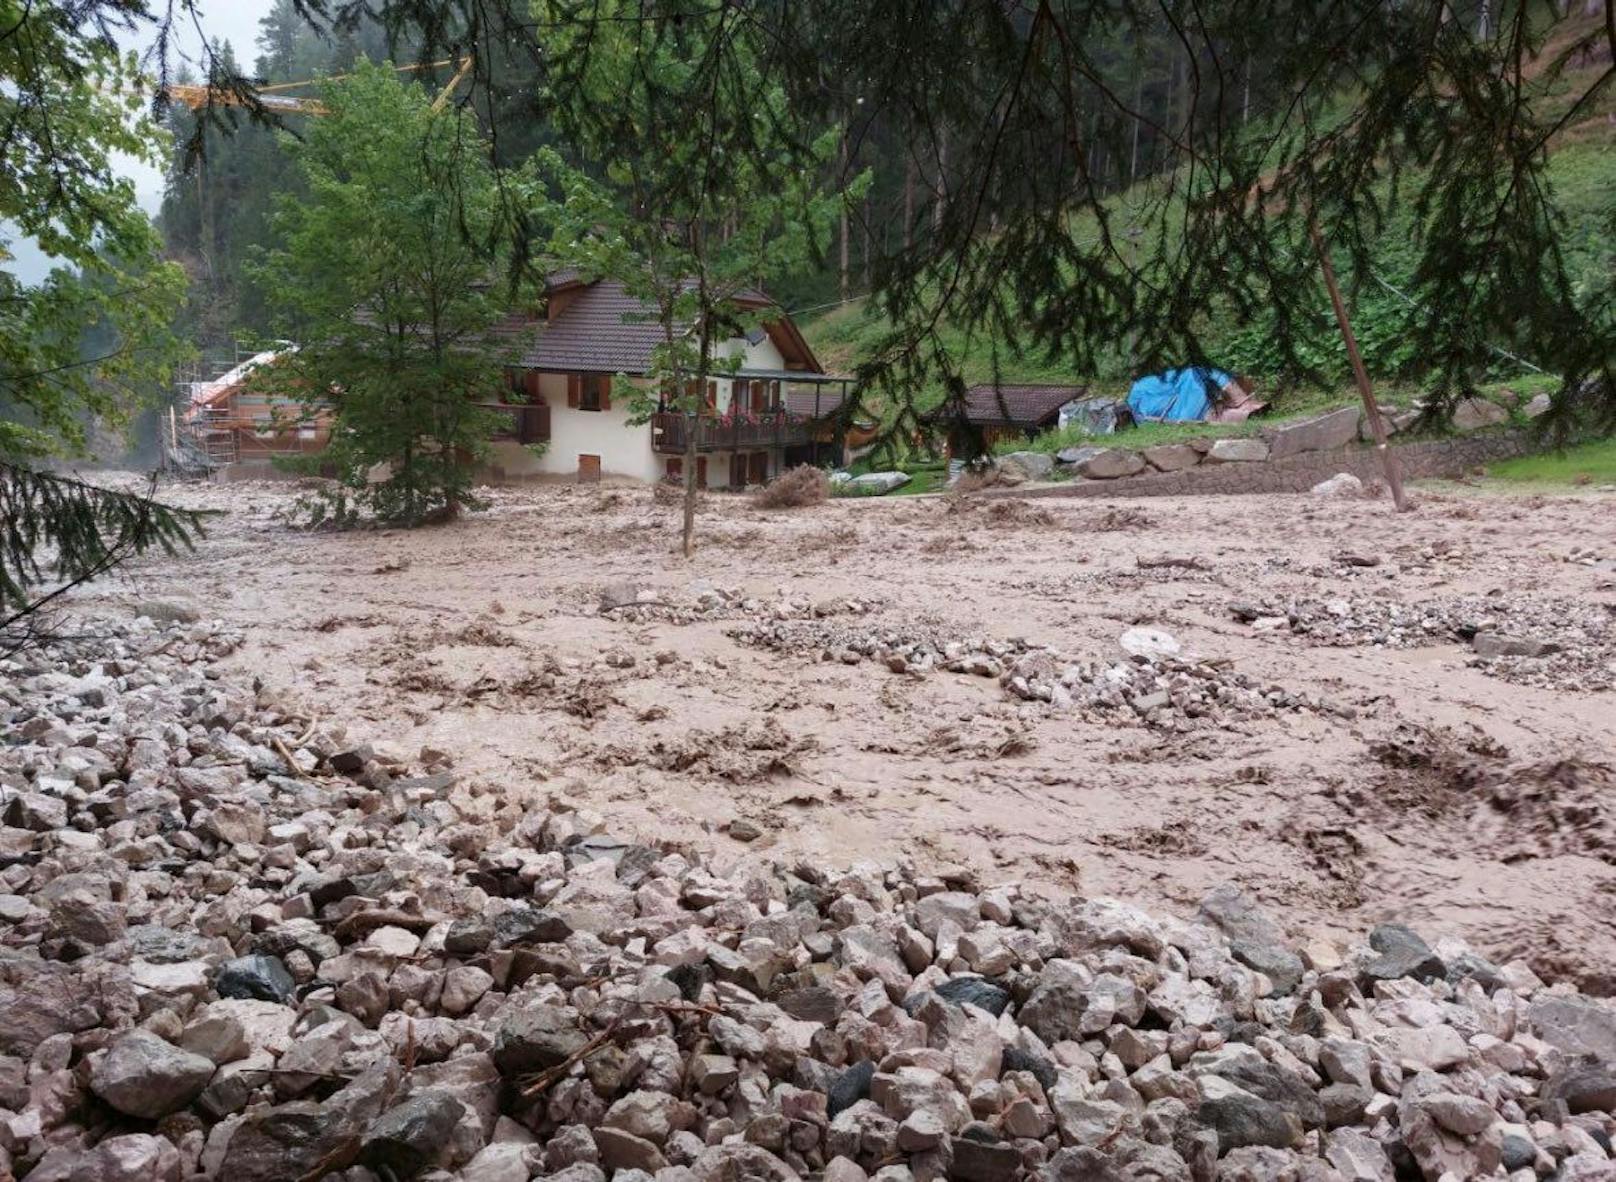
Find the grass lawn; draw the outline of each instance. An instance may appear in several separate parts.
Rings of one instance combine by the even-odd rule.
[[[1616,437],[1577,445],[1558,452],[1553,451],[1507,460],[1488,467],[1489,477],[1516,485],[1569,486],[1616,484]]]

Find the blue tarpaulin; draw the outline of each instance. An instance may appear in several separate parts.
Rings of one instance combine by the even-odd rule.
[[[1207,419],[1211,414],[1212,396],[1209,390],[1217,390],[1234,380],[1228,373],[1206,367],[1187,367],[1141,378],[1134,383],[1127,399],[1128,406],[1136,420],[1194,421]]]

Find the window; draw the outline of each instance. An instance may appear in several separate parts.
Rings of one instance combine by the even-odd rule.
[[[567,375],[568,391],[568,407],[588,411],[609,411],[611,407],[611,374],[581,374],[576,373]]]

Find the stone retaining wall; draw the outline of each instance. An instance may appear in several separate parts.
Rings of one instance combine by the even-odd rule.
[[[1258,462],[1205,464],[1177,472],[1146,473],[1119,479],[1079,479],[1065,483],[1035,487],[985,490],[988,495],[1033,496],[1116,497],[1277,493],[1303,493],[1337,473],[1348,472],[1367,482],[1382,479],[1382,468],[1374,448],[1366,446],[1323,452],[1312,452]],[[1393,445],[1405,481],[1461,475],[1474,467],[1531,452],[1535,444],[1524,431],[1502,431],[1478,435],[1407,442]]]

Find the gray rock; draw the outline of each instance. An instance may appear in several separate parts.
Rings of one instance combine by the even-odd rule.
[[[1150,466],[1160,471],[1169,472],[1182,470],[1200,464],[1202,457],[1201,451],[1187,444],[1164,444],[1143,448],[1142,455]]]
[[[1235,938],[1230,944],[1231,954],[1241,963],[1267,976],[1273,984],[1276,994],[1285,995],[1293,991],[1301,981],[1304,969],[1301,959],[1297,954],[1282,946]]]
[[[445,952],[457,956],[473,955],[486,951],[494,941],[495,929],[493,924],[482,916],[454,920],[444,935],[443,945]]]
[[[346,1112],[334,1106],[295,1101],[248,1116],[232,1134],[217,1176],[230,1182],[279,1182],[312,1175],[318,1170],[335,1171],[343,1169],[358,1156],[363,1126],[355,1124]]]
[[[1123,478],[1137,474],[1146,468],[1145,458],[1138,452],[1130,449],[1108,448],[1087,457],[1075,466],[1079,474],[1090,479],[1114,479]]]
[[[653,1173],[666,1167],[668,1163],[659,1148],[651,1141],[617,1128],[603,1126],[591,1130],[603,1166],[613,1171],[640,1170]]]
[[[827,1091],[827,1115],[832,1121],[842,1112],[870,1095],[871,1082],[875,1073],[875,1063],[865,1060],[852,1065],[837,1076]]]
[[[1285,946],[1287,941],[1284,931],[1273,918],[1248,896],[1232,885],[1224,884],[1213,889],[1199,902],[1198,917],[1201,921],[1217,928],[1232,940],[1237,939],[1256,944]]]
[[[1468,432],[1507,422],[1509,416],[1507,410],[1496,403],[1477,397],[1460,399],[1453,407],[1450,420],[1454,429],[1461,432]]]
[[[1262,438],[1252,438],[1224,438],[1214,441],[1205,458],[1206,463],[1229,463],[1262,462],[1269,458],[1269,446]]]
[[[1374,1094],[1367,1088],[1348,1083],[1333,1083],[1320,1090],[1318,1096],[1324,1111],[1325,1128],[1336,1129],[1358,1123]]]
[[[493,942],[500,947],[507,947],[539,943],[559,943],[572,934],[573,929],[566,919],[554,912],[527,908],[517,908],[501,913],[494,921]]]
[[[1302,1123],[1294,1113],[1279,1105],[1251,1095],[1234,1094],[1202,1102],[1197,1112],[1197,1120],[1217,1132],[1221,1151],[1247,1146],[1264,1146],[1284,1149],[1299,1143],[1303,1134]]]
[[[1426,983],[1446,975],[1446,965],[1415,932],[1402,924],[1380,924],[1373,929],[1369,938],[1370,946],[1381,955],[1363,965],[1362,974],[1367,981],[1399,979],[1409,977]]]
[[[145,1030],[134,1030],[115,1041],[91,1071],[90,1084],[93,1093],[124,1114],[154,1121],[184,1107],[200,1094],[216,1071],[213,1060],[181,1049]]]
[[[1109,449],[1097,446],[1088,445],[1065,448],[1056,453],[1056,458],[1061,464],[1069,466],[1077,466],[1092,457],[1100,454]]]
[[[1501,1139],[1500,1152],[1501,1160],[1506,1170],[1513,1171],[1532,1168],[1537,1160],[1538,1148],[1527,1138],[1515,1133],[1505,1133]]]
[[[1552,1076],[1543,1086],[1542,1095],[1545,1100],[1562,1100],[1572,1114],[1603,1112],[1616,1114],[1616,1070],[1607,1064],[1592,1064],[1584,1066],[1567,1068]]]
[[[496,1066],[502,1075],[508,1077],[530,1074],[559,1065],[580,1049],[589,1040],[577,1026],[574,1012],[561,1007],[541,1005],[520,1010],[506,1017],[497,1033],[492,1054]]]
[[[1011,1000],[1010,995],[1005,989],[983,978],[962,976],[951,978],[937,987],[934,992],[938,997],[955,1004],[975,1006],[988,1012],[996,1017],[1003,1013]]]
[[[282,960],[276,956],[256,954],[230,961],[222,966],[213,986],[221,998],[254,999],[288,1005],[296,1000],[296,983]]]
[[[949,1177],[960,1182],[1013,1182],[1020,1174],[1022,1163],[1021,1155],[1014,1145],[1002,1141],[992,1142],[961,1135],[951,1140],[953,1164]]]
[[[414,1095],[385,1113],[372,1123],[361,1144],[361,1159],[365,1164],[401,1178],[412,1177],[440,1158],[450,1141],[450,1135],[466,1111],[460,1101],[440,1091],[426,1091]]]
[[[846,486],[858,492],[878,495],[888,493],[910,482],[911,478],[907,473],[896,471],[871,472],[852,478],[846,482]]]
[[[756,1145],[727,1143],[706,1148],[689,1166],[698,1182],[799,1182],[800,1176],[776,1156]]]
[[[1362,480],[1350,473],[1341,472],[1313,486],[1310,493],[1314,496],[1324,498],[1355,498],[1363,495],[1364,487]]]
[[[1501,657],[1541,657],[1561,651],[1561,644],[1546,638],[1508,636],[1493,632],[1479,632],[1473,638],[1472,647],[1476,654],[1485,659],[1495,659]]]
[[[1616,1006],[1582,997],[1546,995],[1534,999],[1527,1012],[1528,1021],[1539,1038],[1571,1056],[1591,1056],[1603,1062],[1616,1061]]]
[[[996,463],[1001,467],[1009,466],[1017,468],[1026,480],[1042,480],[1048,477],[1055,465],[1055,458],[1047,453],[1031,451],[1020,451],[999,456]]]
[[[1305,421],[1276,428],[1270,437],[1270,458],[1279,459],[1303,453],[1339,449],[1353,442],[1358,432],[1360,410],[1356,407],[1345,407]]]

